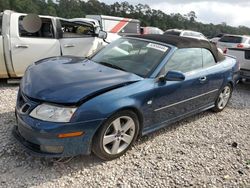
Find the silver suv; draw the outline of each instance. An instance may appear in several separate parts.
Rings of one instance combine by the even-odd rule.
[[[240,48],[238,49],[245,48],[250,48],[250,38],[249,36],[233,35],[225,35],[220,39],[219,39],[217,43],[217,47],[223,50],[224,53],[226,53],[227,49],[230,48]]]

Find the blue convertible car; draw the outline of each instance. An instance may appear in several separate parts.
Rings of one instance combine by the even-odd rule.
[[[89,58],[67,57],[54,57],[38,61],[28,68],[21,82],[16,105],[17,126],[13,129],[13,134],[29,152],[40,156],[51,157],[66,157],[81,154],[90,154],[92,150],[97,156],[105,160],[109,160],[119,157],[127,151],[138,137],[157,130],[181,119],[209,109],[219,112],[226,107],[238,78],[239,65],[235,59],[221,54],[214,45],[206,41],[175,36],[161,35],[146,35],[144,36],[130,36],[119,39]]]

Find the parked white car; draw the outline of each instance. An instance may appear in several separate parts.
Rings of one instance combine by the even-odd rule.
[[[0,14],[0,24],[1,29],[0,38],[0,78],[15,78],[22,77],[27,67],[31,64],[41,59],[54,56],[69,55],[84,57],[89,56],[105,45],[104,39],[106,32],[97,29],[93,23],[87,21],[79,23],[73,22],[69,20],[61,18],[48,16],[36,16],[40,21],[40,28],[35,32],[30,32],[25,29],[24,25],[24,21],[28,14],[14,12],[7,10]]]
[[[202,33],[194,31],[188,30],[172,29],[168,29],[170,30],[166,30],[164,34],[173,35],[185,37],[192,38],[200,39],[204,40],[208,40]]]
[[[227,50],[227,54],[231,55],[236,57],[240,64],[240,75],[241,79],[245,79],[250,81],[250,48],[243,48],[245,49],[239,48],[230,48]]]
[[[250,46],[250,36],[233,35],[225,35],[220,39],[218,40],[217,45],[218,48],[222,49],[222,50],[225,54],[227,50],[229,48],[238,48],[240,49],[245,48],[249,48]]]

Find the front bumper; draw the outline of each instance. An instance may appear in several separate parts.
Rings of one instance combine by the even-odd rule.
[[[46,122],[34,119],[27,115],[23,115],[17,114],[17,124],[13,130],[13,135],[30,154],[41,157],[68,157],[75,156],[81,154],[87,155],[91,153],[91,149],[92,139],[96,131],[103,120],[98,120],[85,122],[61,124],[57,123]],[[80,136],[68,138],[58,138],[58,134],[74,132],[78,131],[82,131],[85,133]],[[44,151],[44,146],[48,147],[59,148],[63,148],[62,151],[57,153]]]

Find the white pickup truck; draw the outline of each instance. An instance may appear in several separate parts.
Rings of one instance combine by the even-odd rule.
[[[106,32],[102,31],[94,24],[88,21],[79,23],[68,20],[62,18],[46,16],[38,16],[41,20],[41,27],[37,32],[31,33],[24,29],[23,25],[23,21],[26,15],[27,14],[19,13],[7,10],[0,14],[0,78],[17,78],[22,77],[27,67],[38,60],[49,57],[55,56],[68,55],[85,57],[92,54],[106,44],[104,40],[106,36]]]
[[[245,80],[250,81],[250,48],[230,48],[227,50],[227,54],[231,55],[236,57],[240,64],[240,78]]]

